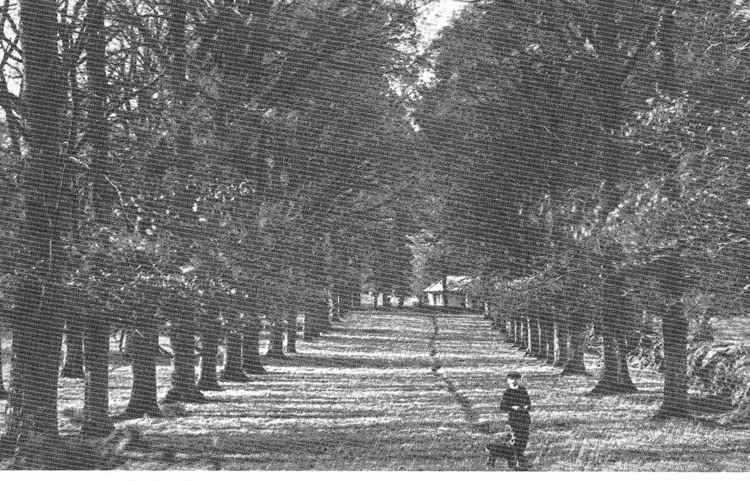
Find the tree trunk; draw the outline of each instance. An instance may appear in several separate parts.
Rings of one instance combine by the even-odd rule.
[[[0,336],[0,400],[4,400],[7,399],[7,392],[4,387],[3,376],[3,364],[2,341],[2,336]]]
[[[283,342],[285,326],[284,325],[284,320],[280,318],[275,318],[271,327],[271,336],[270,345],[268,350],[266,356],[274,358],[284,358],[285,356],[283,349]]]
[[[664,396],[662,405],[657,416],[662,417],[689,417],[687,365],[687,339],[689,322],[685,315],[682,299],[686,289],[685,280],[687,267],[681,253],[683,247],[679,241],[677,246],[663,261],[663,268],[656,270],[661,273],[660,288],[667,302],[671,302],[663,321],[664,360],[662,367],[664,374]],[[663,90],[671,96],[679,96],[679,88],[676,61],[676,47],[679,41],[676,20],[679,3],[672,0],[664,0],[662,26],[660,38],[663,60],[660,78]],[[669,160],[667,180],[663,189],[665,195],[670,202],[680,202],[680,184],[677,179],[680,171],[680,158]],[[681,234],[675,229],[668,233],[672,238],[679,239]]]
[[[23,96],[25,111],[27,152],[22,186],[26,211],[18,241],[22,251],[17,257],[21,273],[12,323],[13,338],[9,400],[6,406],[5,431],[0,442],[0,455],[18,453],[18,460],[26,459],[29,467],[40,467],[53,464],[50,455],[59,444],[57,405],[59,364],[64,323],[59,315],[62,296],[63,233],[67,232],[65,212],[69,212],[70,196],[65,181],[64,160],[60,156],[62,139],[61,124],[64,95],[57,41],[57,4],[51,0],[20,0],[20,36],[24,69]]]
[[[529,322],[527,317],[521,317],[519,324],[519,340],[518,349],[527,353],[529,349]]]
[[[319,327],[321,333],[328,332],[331,328],[335,315],[335,308],[332,296],[329,290],[325,302],[326,306],[326,311],[324,316],[322,316],[321,321]]]
[[[197,387],[202,391],[222,391],[222,387],[218,384],[217,371],[218,339],[217,328],[207,327],[201,335],[201,350],[200,375]]]
[[[193,331],[195,313],[189,304],[188,300],[176,296],[172,301],[172,323],[170,337],[170,341],[174,356],[171,380],[172,385],[164,400],[165,403],[181,402],[188,403],[206,402],[206,397],[197,389],[195,375],[195,342]]]
[[[101,318],[96,319],[89,314],[84,343],[85,384],[82,436],[103,437],[111,433],[114,429],[114,425],[109,415],[108,381],[110,329],[110,324],[104,313],[100,313]]]
[[[340,305],[339,298],[336,294],[334,290],[332,289],[329,295],[330,310],[329,313],[330,324],[338,323],[340,320]]]
[[[108,225],[111,217],[113,190],[108,184],[107,177],[111,170],[109,159],[109,130],[106,105],[107,85],[105,66],[106,39],[104,21],[104,12],[105,0],[87,0],[86,36],[86,65],[89,89],[89,108],[88,115],[93,127],[87,133],[92,147],[90,176],[92,181],[92,209],[94,220],[103,225]],[[83,436],[107,436],[114,428],[109,412],[109,355],[110,325],[106,306],[97,303],[88,310],[84,346],[85,391],[84,398],[84,420],[82,431]],[[109,235],[102,234],[99,241],[105,245],[109,245]]]
[[[688,322],[684,315],[682,302],[675,302],[668,310],[663,319],[664,359],[663,365],[664,377],[664,397],[657,417],[689,417],[687,366],[687,346]]]
[[[65,337],[66,352],[64,364],[60,374],[61,377],[77,379],[84,379],[83,360],[83,338],[82,327],[79,320],[69,319],[67,323]],[[77,314],[81,312],[78,308],[71,311]]]
[[[592,394],[611,395],[611,394],[628,393],[636,392],[637,390],[630,377],[627,363],[626,352],[621,340],[612,335],[604,335],[603,340],[604,362],[602,375],[599,381],[592,391]]]
[[[585,333],[583,329],[581,329],[576,332],[574,331],[569,333],[570,343],[569,355],[561,373],[562,376],[569,375],[581,375],[586,374],[584,360],[585,343],[584,342]]]
[[[306,341],[310,341],[317,337],[319,337],[321,332],[320,325],[323,318],[327,316],[327,311],[325,301],[317,297],[310,299],[305,311],[305,317],[303,335],[303,339]]]
[[[161,417],[162,414],[157,402],[156,357],[159,351],[159,342],[155,319],[144,319],[138,329],[128,335],[127,346],[127,352],[132,364],[133,380],[131,394],[128,405],[124,413],[117,417],[120,419],[136,419],[147,415],[151,417]]]
[[[529,327],[530,331],[529,336],[529,348],[532,355],[540,360],[542,358],[541,345],[541,328],[540,323],[538,317],[535,317],[529,321],[530,325]]]
[[[553,344],[555,354],[553,366],[556,367],[563,367],[567,364],[568,357],[569,330],[566,324],[563,328],[563,323],[559,321],[554,321],[553,328],[554,335]]]
[[[604,361],[603,370],[600,380],[592,391],[593,394],[601,394],[605,395],[621,393],[629,393],[637,391],[630,377],[627,362],[627,352],[624,341],[624,329],[622,316],[627,315],[622,295],[624,278],[622,274],[617,272],[612,272],[613,268],[608,266],[610,273],[606,275],[602,298],[605,304],[602,314],[602,320]]]
[[[555,352],[554,343],[554,337],[553,324],[547,313],[544,313],[540,321],[541,341],[541,348],[542,358],[546,364],[553,364]]]
[[[287,320],[287,353],[296,353],[297,325],[297,313],[295,310]]]
[[[220,378],[222,381],[233,382],[246,382],[249,380],[242,368],[242,339],[240,333],[236,332],[228,332],[226,338],[226,352],[224,368]]]
[[[509,326],[508,333],[505,340],[515,346],[517,346],[519,342],[518,335],[518,321],[512,313],[509,319]]]
[[[257,316],[252,316],[247,322],[243,338],[242,361],[242,368],[247,374],[260,375],[268,373],[261,364],[261,358],[259,352],[259,344],[260,322]]]

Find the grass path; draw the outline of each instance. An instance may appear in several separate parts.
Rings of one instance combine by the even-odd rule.
[[[148,451],[128,453],[123,469],[177,469],[310,470],[486,470],[482,448],[489,436],[476,429],[477,423],[502,424],[505,418],[498,409],[506,371],[521,371],[533,402],[531,436],[527,454],[534,470],[715,470],[746,471],[750,466],[750,431],[747,426],[735,428],[710,427],[686,421],[660,422],[651,419],[661,400],[661,380],[657,372],[632,371],[638,394],[595,399],[587,395],[597,380],[592,376],[561,378],[557,369],[527,357],[510,346],[479,316],[376,313],[355,313],[315,342],[298,341],[298,354],[266,363],[267,376],[253,376],[249,383],[223,383],[225,391],[206,393],[212,403],[186,405],[187,417],[127,421],[139,428],[153,447]],[[110,374],[112,413],[124,410],[132,383],[129,367],[114,365]],[[60,410],[68,410],[82,407],[83,382],[65,379],[60,381]],[[159,397],[163,398],[169,386],[170,365],[158,365]],[[79,428],[69,419],[61,415],[61,433],[72,434]],[[596,375],[594,359],[587,359],[589,371]]]

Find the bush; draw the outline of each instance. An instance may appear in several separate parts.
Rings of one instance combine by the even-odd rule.
[[[747,396],[748,387],[750,383],[750,347],[732,343],[704,343],[698,345],[689,353],[688,362],[688,372],[694,388],[704,395],[728,399],[735,408],[739,407]]]

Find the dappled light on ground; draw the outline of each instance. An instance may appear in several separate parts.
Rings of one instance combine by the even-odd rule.
[[[211,403],[186,405],[186,417],[147,418],[125,422],[141,429],[151,449],[127,452],[123,469],[133,469],[372,470],[485,470],[483,447],[490,435],[476,426],[480,422],[499,430],[505,417],[498,411],[506,371],[520,370],[533,402],[531,438],[527,452],[533,470],[747,470],[750,453],[750,433],[746,430],[705,425],[689,421],[651,421],[661,402],[661,378],[657,372],[633,370],[633,378],[640,392],[627,396],[595,397],[587,395],[596,382],[596,376],[559,377],[559,370],[527,356],[511,346],[479,316],[405,315],[361,312],[351,315],[315,342],[297,341],[298,352],[280,360],[266,360],[267,376],[251,376],[248,383],[222,383],[223,391],[205,393]],[[112,414],[125,410],[132,382],[129,367],[114,365],[110,372]],[[82,408],[83,381],[60,379],[59,407],[63,414]],[[158,366],[160,400],[169,388],[170,366]],[[68,415],[60,415],[62,434],[73,434],[80,428]],[[590,374],[598,374],[589,362]]]

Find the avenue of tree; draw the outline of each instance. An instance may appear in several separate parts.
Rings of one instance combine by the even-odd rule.
[[[205,402],[202,391],[222,389],[218,381],[245,381],[264,372],[257,343],[264,325],[271,333],[269,357],[295,353],[298,314],[304,314],[303,337],[312,341],[348,310],[359,305],[362,288],[402,298],[447,275],[471,275],[474,292],[512,343],[560,366],[564,375],[584,373],[583,353],[591,337],[602,340],[603,371],[594,392],[605,395],[635,391],[628,369],[634,352],[663,352],[664,394],[660,417],[688,416],[689,352],[706,318],[748,313],[750,290],[750,173],[749,8],[744,2],[643,0],[476,0],[422,53],[415,21],[428,0],[171,0],[164,2],[125,0],[0,0],[3,31],[0,106],[4,114],[0,160],[0,323],[12,331],[11,374],[6,392],[0,375],[0,396],[8,397],[5,431],[0,439],[0,457],[58,444],[57,375],[85,379],[83,436],[104,437],[115,428],[108,404],[108,355],[111,335],[117,335],[134,377],[129,405],[119,419],[161,415],[160,402]],[[156,369],[160,334],[170,337],[173,366],[170,389],[165,400],[157,400]],[[225,366],[217,373],[218,346],[226,347]],[[200,376],[195,375],[196,348],[200,356]],[[66,362],[59,366],[63,339]]]

